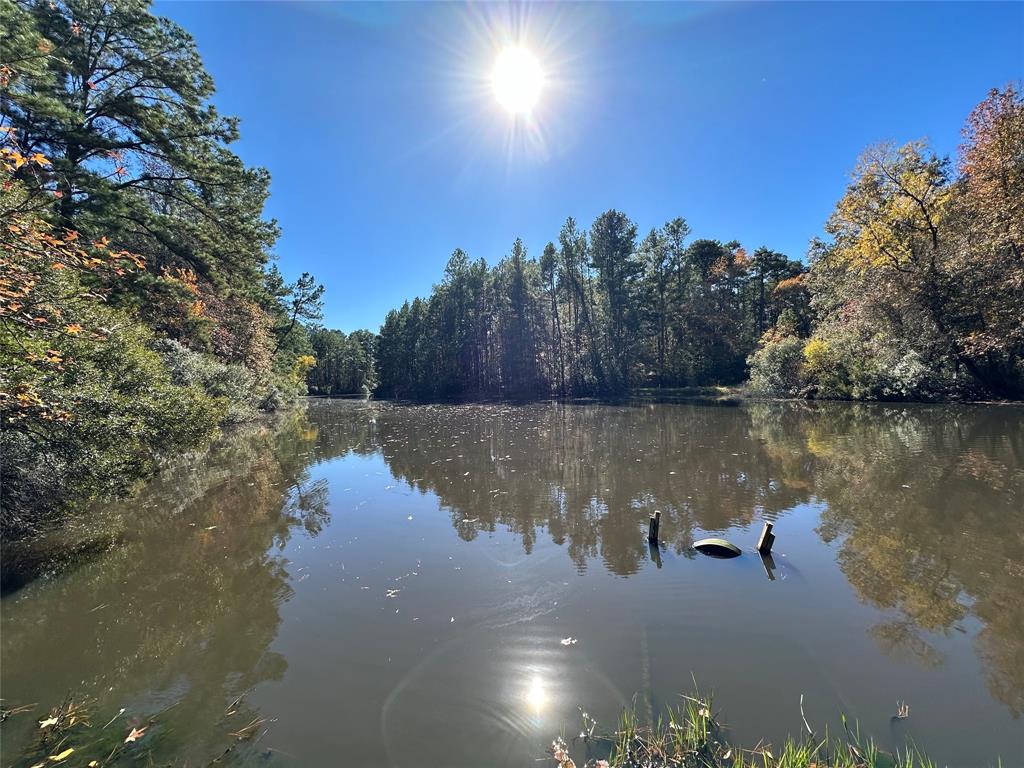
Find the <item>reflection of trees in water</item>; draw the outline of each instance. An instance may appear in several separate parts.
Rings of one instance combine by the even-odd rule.
[[[891,621],[883,621],[872,627],[869,631],[881,649],[890,655],[914,660],[925,666],[934,668],[940,666],[944,660],[943,655],[921,637],[918,627],[911,620],[898,619]]]
[[[230,703],[260,682],[282,677],[287,661],[269,649],[280,625],[279,605],[291,595],[287,563],[278,553],[298,525],[315,536],[326,520],[326,485],[308,483],[305,456],[317,437],[303,417],[296,415],[285,423],[232,435],[197,468],[195,464],[168,469],[140,498],[117,505],[107,516],[121,516],[127,528],[124,545],[77,570],[73,577],[34,587],[33,594],[6,603],[3,643],[4,685],[8,695],[29,695],[33,701],[56,703],[66,695],[68,681],[83,681],[73,694],[107,702],[112,714],[127,703],[134,712],[156,712],[175,704],[161,720],[175,759],[209,758],[231,741],[226,734],[246,723],[223,718]],[[66,643],[70,633],[88,636],[89,643]]]
[[[905,406],[852,404],[748,403],[743,408],[635,407],[537,405],[527,406],[399,407],[377,404],[347,411],[328,406],[310,411],[321,432],[317,451],[328,457],[351,451],[364,454],[380,450],[393,474],[423,491],[437,494],[459,536],[467,540],[501,526],[517,534],[529,553],[544,528],[582,570],[597,556],[614,574],[633,574],[649,555],[642,532],[653,509],[662,510],[662,537],[679,553],[687,553],[696,529],[715,531],[774,517],[810,499],[825,503],[818,532],[826,542],[838,542],[837,563],[862,599],[894,615],[870,631],[884,652],[909,656],[927,665],[942,664],[942,656],[923,634],[964,631],[968,616],[983,623],[975,644],[988,669],[990,689],[1017,715],[1024,710],[1024,454],[1024,418],[1020,409],[966,406]]]
[[[521,538],[525,551],[531,551],[543,527],[554,542],[565,545],[577,568],[584,569],[589,559],[600,556],[610,571],[620,574],[635,573],[649,554],[641,532],[654,508],[662,511],[662,536],[680,553],[689,551],[694,529],[719,530],[752,522],[762,511],[772,516],[802,499],[777,479],[760,443],[750,441],[750,417],[736,408],[678,409],[662,407],[565,406],[544,404],[527,406],[441,406],[411,407],[373,406],[363,411],[362,420],[338,418],[338,410],[322,407],[310,410],[321,431],[321,453],[367,452],[366,441],[379,447],[393,475],[422,490],[437,494],[461,537],[468,539],[501,525]]]
[[[976,639],[977,651],[986,664],[991,692],[1018,717],[1024,710],[1024,496],[1024,419],[1017,408],[833,405],[805,406],[754,405],[749,408],[756,430],[778,444],[788,456],[803,454],[815,495],[827,502],[818,531],[826,542],[839,540],[838,564],[861,598],[881,609],[893,611],[901,618],[874,628],[873,634],[884,649],[908,654],[930,665],[942,660],[921,634],[965,631],[964,620],[972,616],[984,625]]]

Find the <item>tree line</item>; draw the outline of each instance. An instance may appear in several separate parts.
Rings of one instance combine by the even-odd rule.
[[[377,386],[376,365],[376,335],[368,330],[359,330],[347,335],[341,331],[316,327],[309,329],[309,337],[317,364],[307,372],[308,394],[333,396],[355,394],[370,395]]]
[[[448,261],[443,280],[426,300],[418,298],[387,314],[377,341],[378,392],[386,396],[431,399],[599,395],[624,393],[636,387],[697,385],[741,382],[746,360],[761,332],[784,321],[797,328],[807,323],[808,298],[802,282],[805,269],[800,263],[764,247],[749,255],[738,243],[703,239],[685,243],[691,229],[680,217],[638,239],[637,226],[622,212],[610,210],[600,215],[586,232],[572,218],[566,220],[555,242],[548,242],[537,260],[530,257],[520,239],[493,268],[457,249]]]
[[[756,394],[837,399],[919,400],[1024,397],[1024,104],[1018,85],[992,90],[967,118],[957,162],[935,155],[924,142],[870,147],[856,164],[851,182],[825,226],[826,238],[812,241],[805,263],[763,246],[750,253],[734,241],[692,240],[686,219],[676,218],[640,237],[635,223],[618,210],[604,212],[584,231],[572,217],[534,259],[519,239],[493,267],[457,248],[428,298],[417,298],[388,313],[376,339],[373,375],[338,369],[350,392],[365,386],[386,397],[430,400],[620,395],[636,389],[744,383]],[[331,388],[318,370],[310,378],[320,392]]]
[[[215,88],[190,36],[172,21],[151,14],[146,0],[0,0],[0,219],[0,385],[2,524],[6,532],[34,527],[45,513],[73,500],[122,491],[156,469],[164,455],[206,446],[224,425],[287,406],[305,391],[305,372],[315,361],[306,326],[320,318],[323,289],[310,274],[288,284],[272,263],[277,224],[262,215],[270,178],[265,169],[248,167],[229,149],[240,133],[237,119],[220,114],[210,100]]]

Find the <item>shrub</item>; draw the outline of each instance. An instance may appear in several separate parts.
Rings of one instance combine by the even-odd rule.
[[[283,409],[289,404],[290,399],[275,383],[271,383],[267,388],[263,399],[260,404],[261,410],[268,412],[275,412]]]
[[[194,351],[171,339],[158,339],[151,345],[161,356],[175,383],[180,386],[199,386],[210,396],[225,399],[228,407],[222,424],[238,423],[252,419],[266,396],[265,386],[261,386],[254,373],[241,365],[223,363],[206,354]]]
[[[850,397],[854,388],[850,371],[845,363],[843,352],[848,350],[848,345],[844,345],[842,349],[821,338],[811,338],[805,345],[803,351],[804,362],[803,372],[807,380],[814,383],[818,396],[833,398],[845,398]]]
[[[284,360],[278,361],[278,367],[271,379],[270,383],[263,396],[260,407],[264,411],[272,412],[281,410],[292,405],[308,392],[306,378],[308,371],[316,366],[316,358],[311,355],[304,354],[294,357],[289,364]]]
[[[923,351],[910,345],[907,341],[882,332],[867,333],[859,324],[825,326],[805,345],[803,375],[810,392],[816,397],[830,399],[893,400],[933,400],[970,394],[963,387],[971,385],[969,376],[958,380],[947,358],[934,356],[930,359]]]
[[[177,383],[159,354],[151,349],[152,333],[119,311],[95,303],[77,307],[82,325],[113,329],[103,341],[69,335],[58,340],[60,364],[47,373],[20,383],[29,386],[55,417],[12,416],[5,424],[0,439],[2,455],[3,514],[0,524],[5,531],[27,529],[70,502],[127,491],[136,481],[154,472],[164,454],[206,446],[216,435],[229,410],[229,398],[211,394],[195,383]],[[5,360],[15,358],[9,345],[0,350]]]
[[[792,397],[803,395],[805,388],[802,370],[805,355],[804,340],[790,335],[777,340],[773,339],[767,341],[748,358],[750,369],[749,387],[756,394]]]

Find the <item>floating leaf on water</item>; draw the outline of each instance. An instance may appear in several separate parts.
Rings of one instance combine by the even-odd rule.
[[[60,762],[66,759],[75,751],[74,748],[69,748],[56,755],[49,756],[49,760],[55,762]],[[43,765],[42,763],[39,765]]]
[[[58,718],[54,717],[51,717],[44,720],[39,721],[40,728],[44,728],[49,727],[54,725],[58,722]]]
[[[140,729],[133,728],[129,734],[125,739],[124,743],[128,743],[136,741],[143,736],[147,729],[148,728],[144,727]]]

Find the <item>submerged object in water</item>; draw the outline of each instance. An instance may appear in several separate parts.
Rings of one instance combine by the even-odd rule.
[[[694,548],[706,555],[721,558],[731,558],[741,555],[741,550],[737,547],[724,539],[718,538],[706,538],[698,541],[694,543]]]

